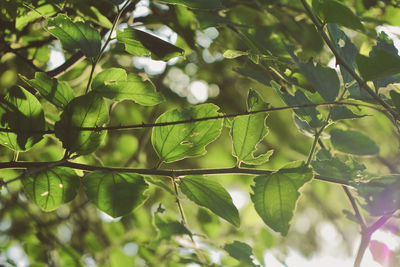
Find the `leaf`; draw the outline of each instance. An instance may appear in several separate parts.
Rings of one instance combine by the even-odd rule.
[[[395,106],[398,112],[400,111],[400,93],[396,92],[398,91],[392,90],[390,92],[390,96],[394,106]]]
[[[62,142],[64,147],[70,152],[75,152],[81,155],[89,154],[97,149],[106,135],[106,131],[98,131],[94,130],[86,131],[78,129],[77,127],[101,127],[109,120],[108,110],[103,98],[94,93],[88,93],[90,94],[83,95],[73,99],[68,104],[61,115],[60,120],[55,123],[55,134]]]
[[[315,9],[325,23],[335,23],[355,30],[359,30],[363,31],[364,28],[358,16],[357,16],[346,6],[340,2],[335,0],[312,0],[313,9]]]
[[[31,131],[32,133],[22,133],[0,132],[0,144],[1,144],[15,151],[27,151],[43,138],[43,134],[33,133],[35,131],[45,131],[45,126],[44,113],[41,105],[34,95],[33,95],[20,86],[12,86],[5,97],[0,97],[0,124],[1,128],[9,129],[17,131]]]
[[[85,191],[90,201],[91,201],[102,211],[115,218],[127,214],[140,205],[147,199],[147,196],[143,193],[148,187],[142,176],[130,173],[123,173],[104,171],[94,171],[84,176],[82,182],[85,187]]]
[[[354,71],[357,66],[355,58],[358,53],[358,49],[351,41],[345,33],[335,24],[328,24],[327,27],[332,40],[335,45],[338,52],[341,56]],[[341,65],[339,65],[340,70],[343,78],[344,83],[349,83],[353,81],[354,77],[350,75],[350,73]]]
[[[356,56],[356,60],[358,67],[359,65],[359,70],[362,76],[366,80],[373,80],[389,76],[400,73],[400,58],[393,55],[393,54],[381,49],[374,49],[373,54],[369,57],[359,54]]]
[[[255,157],[254,154],[257,144],[261,142],[268,132],[265,122],[268,115],[265,113],[258,113],[244,116],[235,117],[232,124],[231,134],[233,143],[233,154],[238,160],[247,164],[252,164],[257,165],[265,163],[271,155],[273,151],[269,151],[266,153]],[[268,107],[268,104],[264,102],[259,94],[255,91],[250,89],[248,97],[248,111],[260,110]]]
[[[210,179],[205,178],[201,176],[187,176],[179,181],[179,186],[181,190],[188,198],[194,202],[199,205],[207,208],[217,215],[226,220],[238,228],[240,225],[240,221],[239,214],[237,209],[234,205],[231,197],[227,191],[218,183]]]
[[[174,57],[180,56],[184,55],[184,50],[149,33],[131,28],[127,28],[122,31],[117,31],[117,40],[125,44],[125,50],[129,53],[135,56],[151,56],[152,59],[161,60],[168,60]]]
[[[324,100],[329,102],[335,100],[339,93],[340,87],[340,82],[337,74],[335,70],[331,68],[325,67],[317,63],[315,66],[312,61],[305,63],[300,62],[293,52],[293,48],[287,45],[287,50],[298,66],[300,70],[310,83],[315,91],[316,91],[321,95]]]
[[[17,16],[15,20],[15,28],[20,31],[31,22],[32,22],[42,17],[49,17],[54,15],[57,11],[54,4],[44,4],[32,10],[28,11],[25,15],[21,16]]]
[[[392,56],[398,59],[400,58],[398,54],[398,50],[397,49],[394,45],[393,41],[387,36],[385,32],[382,32],[378,35],[377,40],[377,45],[373,47],[372,51],[370,52],[370,56],[373,56],[375,49],[382,49],[392,54]],[[382,87],[385,87],[390,84],[400,82],[400,73],[397,73],[397,74],[390,76],[385,77],[376,79],[373,81],[374,85],[375,88],[378,89]]]
[[[331,119],[335,121],[345,119],[352,119],[365,117],[367,115],[360,115],[354,114],[351,110],[344,106],[334,106],[331,110]]]
[[[224,57],[229,59],[233,59],[244,55],[248,55],[248,52],[238,51],[240,50],[233,50],[230,49],[226,50],[223,54]]]
[[[82,3],[75,3],[78,4],[78,14],[85,19],[89,20],[105,28],[110,29],[112,28],[112,24],[109,19],[100,12],[96,7],[88,5],[84,2],[80,2]]]
[[[228,252],[230,256],[236,259],[247,266],[260,266],[254,264],[252,258],[253,254],[252,249],[248,244],[238,241],[234,241],[233,243],[227,244],[224,245],[224,250]]]
[[[158,230],[158,240],[169,239],[173,236],[178,235],[187,235],[191,236],[192,235],[190,231],[181,223],[177,221],[165,221],[158,215],[157,211],[154,215],[154,223]]]
[[[90,26],[91,25],[87,22],[84,23],[79,21],[75,22],[71,21],[66,15],[60,14],[56,17],[48,20],[48,24],[46,28],[49,32],[59,39],[64,49],[68,51],[72,51],[80,49],[86,57],[95,57],[99,54],[101,47],[101,38],[99,32]]]
[[[334,129],[330,131],[332,146],[337,150],[346,153],[358,155],[373,155],[379,153],[379,148],[374,141],[367,136],[360,132],[348,130],[346,131],[338,129]]]
[[[255,183],[252,187],[253,191],[251,195],[251,199],[254,204],[256,211],[266,224],[275,231],[279,232],[284,236],[288,235],[289,223],[292,217],[298,199],[300,195],[298,191],[304,184],[312,179],[313,175],[312,170],[303,163],[301,162],[296,162],[288,165],[276,172],[270,174],[258,176],[254,179]]]
[[[62,205],[74,199],[80,186],[80,177],[72,170],[65,167],[55,167],[32,174],[22,181],[25,191],[40,208],[45,211],[51,211],[56,209]]]
[[[200,0],[202,1],[194,0],[158,0],[156,1],[161,3],[168,4],[173,4],[182,5],[189,8],[204,9],[223,9],[224,7],[221,2],[220,0]]]
[[[51,103],[58,107],[62,109],[75,97],[74,93],[67,83],[63,82],[58,82],[58,80],[54,78],[50,78],[46,73],[42,72],[35,72],[35,79],[28,80],[25,76],[19,75],[22,80],[34,88],[47,100]]]
[[[159,127],[154,127],[152,133],[152,144],[161,161],[167,162],[171,162],[183,159],[187,157],[193,157],[202,155],[206,153],[205,146],[215,140],[220,135],[223,124],[223,119],[218,119],[216,120],[210,120],[194,122],[189,122],[180,124],[170,125]],[[196,119],[208,117],[220,116],[221,114],[216,111],[220,108],[213,104],[202,104],[190,108],[184,109],[180,111],[176,109],[165,112],[156,120],[156,123],[163,123]]]
[[[317,111],[315,107],[307,107],[303,108],[294,109],[295,114],[304,121],[308,123],[311,128],[318,128],[322,126],[324,122],[321,114]],[[281,98],[288,106],[302,105],[313,104],[302,91],[296,90],[294,97],[288,93],[283,93],[280,91],[281,87],[273,81],[271,81],[271,85],[276,91]]]
[[[151,106],[158,104],[164,101],[162,95],[156,92],[154,84],[149,80],[143,80],[139,75],[133,74],[127,75],[125,70],[120,68],[110,68],[103,71],[96,76],[93,81],[92,86],[93,91],[107,98],[115,100],[123,100],[127,99],[132,100],[142,105]]]
[[[335,178],[345,180],[343,181],[355,180],[356,178],[360,178],[361,172],[366,169],[365,165],[357,163],[352,159],[347,162],[342,162],[339,158],[335,157],[329,157],[331,158],[320,160],[317,155],[317,160],[312,162],[312,166],[315,172],[322,176],[327,177]]]

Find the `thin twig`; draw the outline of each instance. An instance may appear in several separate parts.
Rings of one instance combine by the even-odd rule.
[[[44,170],[52,167],[59,166],[64,164],[69,161],[68,160],[76,158],[78,156],[75,156],[71,158],[65,158],[59,161],[49,162],[48,162],[44,164],[37,165],[37,167],[33,169],[26,168],[29,169],[26,171],[22,174],[12,179],[6,181],[1,185],[6,185],[12,182],[25,179],[28,176]],[[19,162],[13,161],[14,163],[18,163]]]
[[[385,111],[377,108],[370,105],[355,103],[345,102],[325,102],[323,103],[314,103],[299,105],[276,107],[252,111],[241,112],[230,114],[215,116],[199,118],[194,118],[185,120],[169,122],[155,123],[146,123],[129,125],[121,126],[89,127],[75,127],[74,129],[81,131],[99,131],[106,130],[110,131],[121,130],[127,130],[147,128],[158,127],[190,123],[212,120],[216,120],[220,119],[229,118],[254,114],[261,113],[279,111],[284,110],[297,109],[311,107],[323,106],[340,105],[348,106],[365,107],[377,110],[384,113]],[[0,132],[22,133],[31,134],[53,134],[55,130],[45,130],[41,131],[29,130],[16,130],[4,128],[0,128]]]
[[[367,228],[366,222],[365,221],[359,209],[355,200],[350,191],[346,186],[342,186],[343,189],[355,213],[355,215],[361,228],[361,232],[364,232]]]
[[[54,162],[14,162],[4,162],[0,163],[0,169],[25,169],[51,165],[52,164],[58,164],[56,165],[87,171],[94,171],[99,170],[103,171],[118,172],[137,173],[137,174],[161,176],[174,177],[179,177],[189,175],[221,175],[226,174],[249,175],[263,175],[272,173],[275,171],[262,169],[240,168],[236,167],[226,168],[202,169],[183,169],[179,170],[167,169],[149,169],[127,168],[96,166],[77,163],[66,161],[62,162],[58,161]],[[344,180],[315,174],[314,179],[326,182],[354,187],[357,185],[352,181]],[[7,183],[11,181],[10,179]]]

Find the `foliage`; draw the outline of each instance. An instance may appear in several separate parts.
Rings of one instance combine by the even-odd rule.
[[[206,266],[269,266],[263,256],[272,254],[284,263],[291,248],[306,256],[318,255],[326,239],[318,232],[324,222],[333,225],[347,246],[352,246],[360,228],[361,242],[354,259],[354,266],[360,266],[366,250],[369,246],[374,259],[383,266],[396,266],[400,251],[391,250],[381,241],[371,240],[373,232],[386,228],[399,234],[398,220],[400,179],[398,167],[400,131],[400,56],[389,32],[377,32],[384,24],[399,25],[400,10],[397,1],[312,0],[284,1],[189,0],[13,1],[0,1],[0,157],[0,262],[6,266],[23,265],[24,259],[34,266],[185,266],[191,264]],[[23,249],[23,257],[16,258],[12,250]],[[54,55],[61,55],[65,60],[58,62]],[[344,246],[340,245],[334,255],[339,255]],[[385,261],[383,253],[390,255]]]

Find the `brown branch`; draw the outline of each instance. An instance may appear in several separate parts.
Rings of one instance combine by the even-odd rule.
[[[135,173],[145,175],[149,175],[173,177],[179,177],[189,175],[221,175],[226,174],[249,175],[264,175],[273,173],[275,171],[262,169],[240,168],[236,167],[226,168],[204,169],[183,169],[179,170],[165,169],[147,169],[129,168],[109,167],[88,165],[62,160],[63,161],[49,162],[0,162],[0,169],[24,169],[37,168],[43,166],[47,167],[57,165],[85,171],[94,171],[98,170],[103,171],[118,172]],[[354,182],[319,175],[315,175],[314,179],[341,185],[351,186],[355,186]],[[17,177],[11,180],[6,181],[5,183],[9,183],[21,179]]]
[[[278,107],[274,107],[253,111],[240,112],[236,113],[217,116],[198,118],[189,119],[180,121],[167,122],[157,123],[147,123],[128,125],[123,126],[87,127],[75,127],[76,130],[83,131],[99,131],[106,130],[110,131],[121,130],[127,130],[147,128],[158,127],[181,124],[199,122],[203,121],[223,119],[260,113],[271,112],[285,110],[305,108],[309,107],[326,106],[335,105],[354,106],[358,107],[361,106],[371,108],[379,111],[385,113],[385,111],[369,105],[355,103],[343,102],[325,102],[323,103],[315,103],[299,105]],[[54,130],[33,131],[25,130],[16,130],[4,128],[0,128],[0,132],[22,133],[31,134],[53,134]]]

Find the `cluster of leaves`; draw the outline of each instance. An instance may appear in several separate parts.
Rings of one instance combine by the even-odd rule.
[[[391,162],[377,155],[395,146],[400,116],[400,94],[395,86],[399,81],[400,57],[393,43],[384,32],[379,34],[369,54],[362,54],[345,32],[350,31],[368,40],[377,21],[368,22],[367,16],[381,9],[369,4],[358,8],[364,12],[363,20],[344,3],[334,0],[314,0],[310,8],[306,2],[275,1],[266,4],[251,0],[240,4],[233,1],[160,0],[150,4],[151,14],[133,19],[144,27],[154,24],[167,25],[179,35],[176,46],[148,32],[152,25],[143,30],[134,26],[116,30],[117,25],[131,22],[131,17],[139,5],[136,1],[103,1],[88,3],[42,0],[27,4],[22,1],[0,3],[1,45],[7,53],[1,54],[6,61],[9,54],[14,54],[28,70],[16,67],[19,81],[11,82],[3,74],[0,78],[1,86],[8,87],[0,101],[0,144],[4,146],[4,158],[14,155],[14,161],[3,162],[1,213],[15,224],[6,232],[12,239],[3,248],[10,246],[12,241],[26,234],[25,250],[33,263],[59,261],[61,265],[83,265],[82,255],[88,253],[100,264],[119,265],[123,261],[128,267],[135,259],[122,252],[121,244],[132,242],[139,245],[139,255],[144,265],[156,265],[165,260],[167,265],[194,263],[212,266],[209,256],[195,246],[192,254],[172,253],[179,248],[175,243],[167,249],[160,248],[161,242],[171,242],[172,236],[188,236],[195,245],[194,233],[188,225],[181,202],[183,196],[198,207],[197,222],[204,233],[212,238],[219,222],[214,216],[218,216],[238,228],[241,224],[241,215],[224,183],[216,181],[214,174],[254,174],[251,186],[246,187],[254,211],[270,229],[286,237],[301,192],[313,179],[353,188],[366,214],[388,220],[399,208],[399,178]],[[213,103],[189,105],[163,87],[163,75],[150,77],[122,61],[133,56],[168,62],[179,56],[177,66],[183,69],[194,62],[201,69],[199,77],[217,81],[225,90],[237,79],[243,85],[250,82],[262,89],[241,91],[239,98],[227,90]],[[267,123],[272,111],[293,109],[293,121],[305,141],[300,156],[283,156],[284,142],[297,143],[289,136],[270,145]],[[265,246],[253,252],[248,244],[232,239],[247,238],[234,228],[229,228],[228,238],[222,247],[230,256],[225,263],[253,266],[255,256],[261,261]],[[211,27],[217,27],[221,35],[213,48],[227,58],[214,63],[215,69],[195,58],[202,53],[196,33]],[[58,227],[73,216],[74,238],[85,237],[82,247],[76,241],[64,242],[45,228],[54,224]],[[69,59],[59,68],[44,72],[50,53],[49,43],[58,40]],[[99,221],[95,211],[84,213],[88,203],[114,218],[122,217],[123,223],[100,230],[104,236],[94,234]],[[197,158],[206,154],[206,146],[211,147],[219,142],[223,152],[212,160],[217,162],[217,169],[203,169]],[[374,140],[376,135],[367,133],[362,121],[370,114],[390,137],[380,139],[379,146]],[[354,220],[371,236],[376,224],[368,227],[362,218],[352,195],[348,194],[355,212]],[[375,175],[371,172],[378,157],[391,172],[386,175]],[[151,129],[141,135],[111,134],[117,129]],[[25,217],[21,213],[25,208],[34,226],[22,231],[17,226]],[[270,122],[272,134],[284,136],[282,131],[295,131],[285,126],[279,131],[276,123]],[[31,202],[54,216],[44,222]],[[324,66],[333,54],[340,70]],[[67,216],[57,216],[67,202],[72,209]],[[229,100],[247,108],[235,114],[220,111],[238,110]],[[276,108],[265,102],[267,95],[269,100],[284,103],[284,107]],[[125,165],[136,163],[135,168],[125,168],[119,163],[127,157],[132,157]],[[150,239],[145,231],[154,232],[150,224],[158,229],[157,237]],[[233,74],[222,74],[217,70],[234,66]],[[117,155],[107,149],[121,142]],[[180,212],[169,214],[175,201]],[[31,248],[41,242],[48,246],[35,250]],[[26,172],[6,171],[14,168],[25,168]],[[265,239],[273,239],[269,230],[265,230]],[[111,247],[111,252],[101,255],[104,247]],[[46,250],[59,249],[56,257]],[[159,167],[171,163],[173,170]],[[178,169],[193,164],[195,169]],[[323,41],[328,45],[330,52],[323,49]],[[22,186],[11,187],[20,179]],[[297,22],[294,17],[309,17]],[[232,164],[227,168],[221,162]],[[272,146],[278,154],[273,156]],[[306,137],[313,137],[311,144]]]

